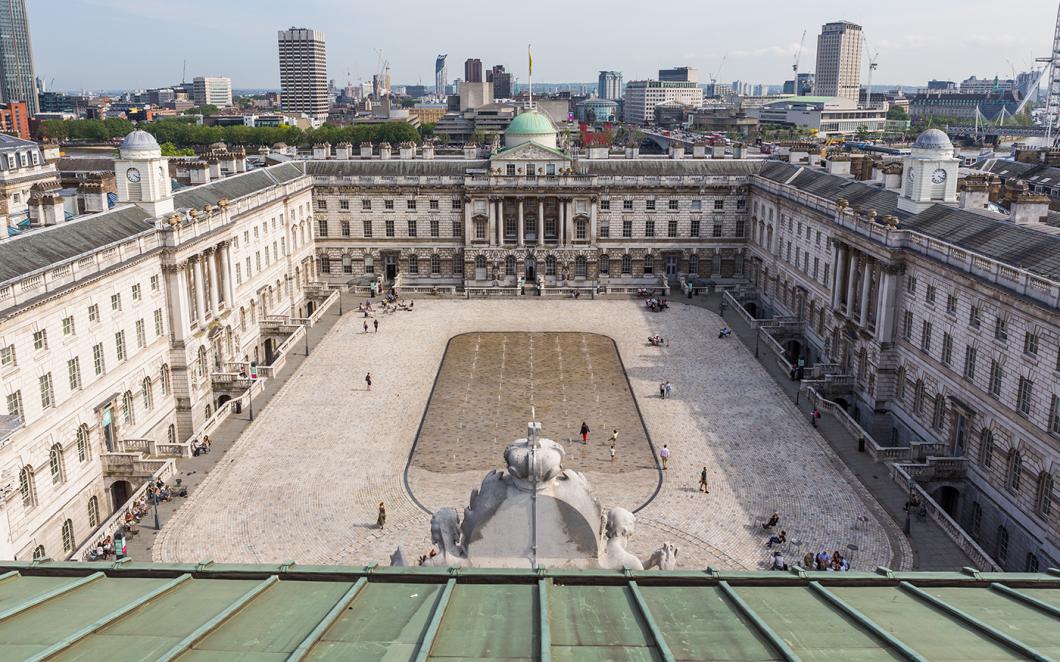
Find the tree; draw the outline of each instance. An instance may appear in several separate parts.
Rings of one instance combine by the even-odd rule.
[[[419,129],[421,140],[428,138],[434,135],[434,131],[436,124],[435,122],[425,122],[420,124]]]
[[[909,115],[902,106],[890,106],[885,119],[897,121],[904,121],[909,119]]]
[[[205,117],[216,113],[218,110],[217,106],[212,104],[206,104],[202,106],[190,108],[183,113],[186,114],[200,114]]]
[[[856,128],[855,135],[855,139],[861,141],[866,140],[869,136],[869,132],[868,128],[864,125],[860,125]]]
[[[411,97],[402,97],[400,100],[400,104],[401,108],[414,108],[416,101]]]
[[[171,142],[167,142],[160,143],[161,155],[163,156],[172,157],[191,156],[195,156],[196,154],[195,150],[190,148],[178,148]]]

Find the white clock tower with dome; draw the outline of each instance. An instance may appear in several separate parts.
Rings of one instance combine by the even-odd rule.
[[[912,213],[918,213],[935,204],[957,203],[957,186],[959,159],[954,157],[954,148],[947,135],[938,129],[928,129],[919,135],[913,145],[910,154],[904,160],[902,193],[898,200],[899,209]]]
[[[136,130],[127,135],[119,148],[120,156],[114,163],[118,198],[120,202],[130,202],[139,206],[156,218],[172,212],[174,208],[171,184],[168,169],[168,158],[162,157],[160,147],[153,135],[141,130]]]

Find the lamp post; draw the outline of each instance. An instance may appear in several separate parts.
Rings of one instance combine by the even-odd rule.
[[[158,511],[158,506],[159,494],[154,494],[152,499],[153,503],[154,519],[154,525],[156,532],[160,530],[160,523]]]
[[[755,329],[756,333],[755,356],[757,359],[759,356],[759,342],[760,328],[756,326]]]
[[[308,357],[310,351],[309,346],[309,340],[308,338],[309,328],[308,324],[304,326],[305,332],[304,336],[305,346],[305,355]]]
[[[909,491],[909,497],[908,497],[905,509],[906,510],[903,530],[906,536],[910,536],[911,532],[911,515],[913,491],[912,482]]]

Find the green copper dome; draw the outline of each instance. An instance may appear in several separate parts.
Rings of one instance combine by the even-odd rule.
[[[509,125],[505,133],[507,135],[534,135],[555,134],[556,130],[551,121],[543,114],[534,110],[529,110],[515,117]]]

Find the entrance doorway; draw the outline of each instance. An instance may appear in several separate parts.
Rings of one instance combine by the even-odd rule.
[[[531,257],[527,257],[525,263],[525,274],[526,280],[532,282],[536,281],[536,262],[535,258]]]
[[[101,424],[105,446],[108,452],[113,452],[116,445],[115,440],[114,424],[113,419],[113,410],[108,406],[103,412],[101,420]]]
[[[677,257],[672,255],[667,255],[665,258],[665,272],[667,277],[670,278],[676,277],[678,273]]]
[[[478,281],[486,280],[487,276],[487,266],[485,256],[480,255],[475,258],[475,279]]]
[[[313,301],[308,301],[306,304],[306,318],[312,315],[314,311],[315,307]]]
[[[265,365],[272,365],[274,358],[274,342],[272,338],[267,338],[264,343],[265,361]]]
[[[112,484],[110,489],[112,502],[112,506],[111,513],[115,512],[127,502],[132,493],[132,488],[130,482],[123,480],[119,480]]]
[[[802,351],[802,347],[800,342],[795,340],[789,340],[785,345],[785,356],[789,365],[793,364],[800,358]]]
[[[956,518],[960,494],[957,488],[952,486],[947,485],[940,488],[936,500],[946,513],[952,517]]]
[[[388,255],[384,257],[385,273],[385,277],[387,281],[392,281],[397,278],[398,270],[397,257],[393,255]]]

